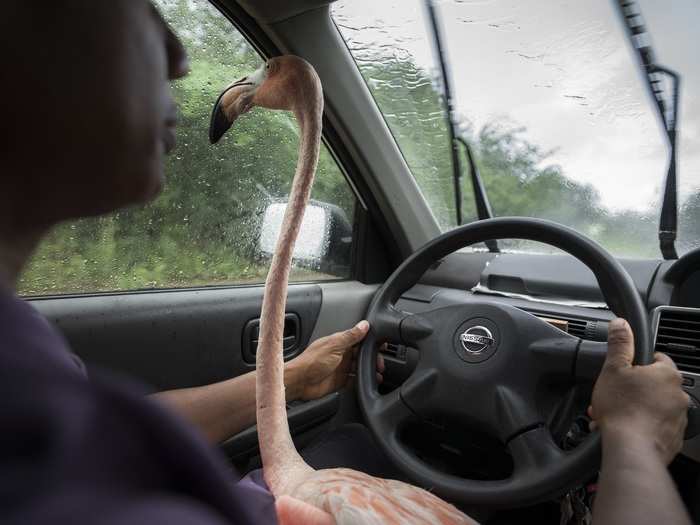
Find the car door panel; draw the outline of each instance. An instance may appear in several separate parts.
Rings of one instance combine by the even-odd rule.
[[[31,302],[64,333],[73,351],[84,360],[88,368],[101,367],[137,378],[152,387],[155,391],[204,385],[246,373],[255,367],[242,356],[243,331],[246,323],[259,318],[263,293],[262,285],[219,289],[170,291],[42,299]],[[315,284],[290,286],[286,312],[299,316],[299,336],[301,349],[307,345],[319,313],[322,295],[320,286]]]
[[[264,287],[257,285],[240,287],[43,298],[34,299],[30,302],[63,332],[72,349],[86,364],[88,371],[95,368],[106,369],[139,380],[155,391],[204,385],[247,373],[256,367],[244,356],[245,338],[251,334],[245,327],[260,317]],[[290,285],[286,311],[298,318],[299,338],[298,348],[288,359],[302,352],[313,340],[350,327],[363,318],[376,287],[352,281]],[[341,394],[335,393],[318,400],[292,403],[289,407],[290,428],[297,442],[303,444],[332,424],[357,417],[354,411],[341,410],[341,397],[353,397],[350,391]],[[257,453],[257,434],[254,426],[229,439],[223,445],[224,452],[239,465]]]
[[[297,446],[300,447],[307,443],[316,435],[328,428],[332,419],[339,411],[341,393],[335,392],[320,399],[297,403],[288,406],[287,413],[291,433]],[[252,457],[258,455],[258,441],[257,426],[252,426],[222,443],[221,447],[228,458],[238,465],[243,465]],[[244,466],[242,470],[248,470]]]
[[[322,303],[317,322],[314,328],[311,339],[314,340],[329,334],[349,328],[364,318],[372,298],[379,285],[368,285],[353,281],[349,282],[326,283],[321,285],[322,295]]]

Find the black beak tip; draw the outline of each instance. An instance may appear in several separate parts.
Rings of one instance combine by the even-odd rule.
[[[231,126],[231,123],[224,113],[221,107],[220,101],[217,101],[212,113],[209,131],[210,144],[216,144],[225,133]]]

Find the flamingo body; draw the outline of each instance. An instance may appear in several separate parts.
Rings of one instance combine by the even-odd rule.
[[[258,435],[265,480],[276,499],[289,496],[323,511],[338,525],[438,525],[471,524],[475,522],[451,505],[422,489],[399,481],[380,479],[349,469],[328,469],[316,471],[306,464],[294,447],[287,420],[283,376],[283,354],[282,341],[287,287],[294,246],[308,201],[320,151],[323,105],[321,83],[313,67],[301,58],[290,55],[271,59],[264,68],[234,83],[223,92],[215,106],[210,129],[210,139],[216,143],[235,119],[255,106],[293,112],[300,127],[299,157],[283,222],[285,228],[281,231],[266,282],[261,318],[260,336],[256,360],[257,371],[256,394]],[[294,512],[306,512],[293,504],[287,508]]]
[[[403,482],[378,478],[351,469],[337,468],[316,471],[299,486],[291,495],[332,515],[337,525],[453,525],[473,524],[476,523],[457,509],[429,492]]]

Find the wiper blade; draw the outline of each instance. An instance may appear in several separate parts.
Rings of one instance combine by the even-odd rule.
[[[677,72],[657,64],[648,33],[640,9],[635,2],[627,0],[616,0],[616,4],[627,31],[628,36],[636,53],[645,76],[648,89],[664,127],[669,142],[670,154],[659,224],[659,245],[664,259],[678,259],[675,244],[677,233],[677,179],[676,175],[677,139],[677,123],[679,100],[680,76]],[[670,98],[665,88],[670,83]]]
[[[466,141],[461,137],[457,136],[454,118],[454,109],[448,68],[444,53],[437,11],[433,0],[426,0],[426,6],[431,27],[436,50],[440,67],[446,110],[446,121],[450,146],[453,170],[453,179],[457,225],[463,225],[461,176],[462,170],[459,155],[459,143],[463,145],[470,168],[477,211],[477,216],[479,220],[491,218],[493,216],[483,183],[473,158],[471,149]],[[498,244],[494,239],[484,242],[491,252],[499,252]]]
[[[493,214],[481,176],[474,158],[472,150],[469,144],[462,136],[456,138],[464,147],[466,157],[469,165],[477,213],[478,220],[492,218]],[[500,251],[496,240],[488,240],[483,242],[488,247],[489,251],[499,253]]]
[[[437,18],[437,14],[433,0],[426,0],[426,4],[440,67],[443,87],[443,95],[445,100],[447,120],[448,135],[450,142],[450,147],[453,170],[453,179],[455,199],[457,226],[460,226],[463,222],[461,184],[461,166],[459,157],[458,144],[456,140],[456,127],[454,121],[453,114],[454,110],[449,75],[443,50],[440,29]]]

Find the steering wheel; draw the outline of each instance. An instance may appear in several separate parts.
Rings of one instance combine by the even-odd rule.
[[[543,381],[556,375],[572,383],[595,381],[604,361],[608,344],[582,340],[563,332],[531,314],[514,307],[492,301],[471,301],[466,304],[452,305],[417,314],[400,312],[395,305],[401,294],[415,284],[432,264],[458,249],[487,240],[509,238],[545,242],[576,257],[592,270],[611,309],[629,322],[635,337],[635,364],[649,364],[652,359],[647,312],[629,274],[602,246],[571,229],[549,221],[529,218],[497,218],[475,222],[450,231],[429,242],[405,260],[376,293],[366,315],[371,328],[362,345],[358,365],[358,397],[363,414],[378,443],[399,470],[420,486],[428,487],[442,497],[458,503],[518,507],[557,497],[594,474],[600,463],[600,437],[595,432],[570,452],[562,450],[554,441],[535,403]],[[428,419],[446,416],[470,428],[498,439],[512,456],[513,470],[508,479],[486,481],[465,479],[440,471],[418,458],[399,438],[407,422]],[[385,395],[378,394],[375,369],[378,345],[386,340],[419,349],[421,357],[413,373],[400,387]]]

